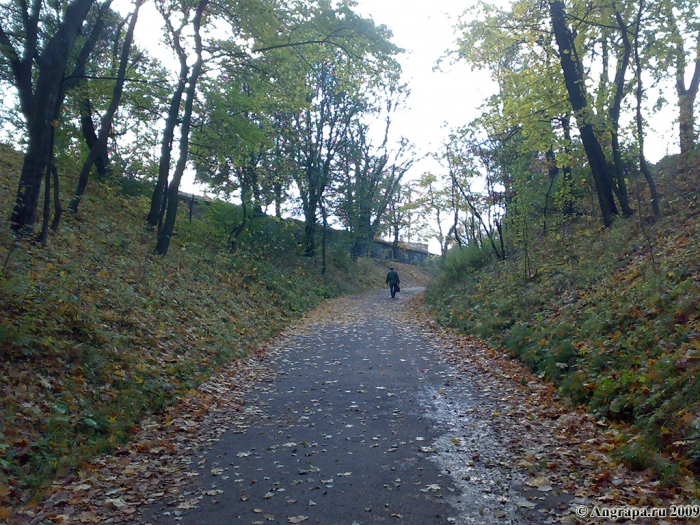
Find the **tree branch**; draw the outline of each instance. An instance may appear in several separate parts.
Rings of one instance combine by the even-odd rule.
[[[6,33],[4,29],[0,23],[0,53],[1,53],[10,60],[11,66],[14,72],[19,66],[20,60],[16,50]]]
[[[65,79],[65,81],[76,78],[81,79],[104,80],[119,80],[119,77],[104,76],[83,75],[79,76],[72,76]],[[129,82],[142,83],[150,85],[159,85],[168,84],[168,80],[152,81],[139,79],[125,78],[124,77],[123,82]]]

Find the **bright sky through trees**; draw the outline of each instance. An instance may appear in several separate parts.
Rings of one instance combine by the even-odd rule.
[[[357,10],[360,14],[373,18],[376,23],[387,25],[394,34],[394,43],[407,51],[398,58],[404,72],[404,80],[409,82],[411,93],[407,107],[397,117],[392,131],[397,139],[402,135],[417,145],[420,156],[436,150],[447,133],[447,128],[465,124],[478,115],[477,107],[490,92],[492,85],[485,72],[471,72],[466,64],[445,62],[441,71],[433,71],[437,61],[454,42],[453,25],[467,4],[448,0],[438,0],[427,3],[419,0],[359,0]],[[142,7],[142,21],[137,28],[137,41],[152,53],[176,69],[177,65],[168,48],[161,44],[160,17],[152,5],[147,4]],[[412,176],[416,176],[437,166],[431,159],[424,159],[412,168]],[[191,180],[182,185],[183,191],[198,191]],[[132,3],[120,2],[119,9],[126,13]]]
[[[478,115],[477,107],[494,87],[485,72],[472,72],[464,62],[452,64],[449,59],[444,62],[441,70],[434,70],[437,60],[449,49],[454,47],[454,35],[453,26],[468,3],[451,0],[437,0],[429,2],[418,0],[360,0],[358,9],[361,14],[372,17],[377,24],[386,24],[393,31],[395,44],[407,51],[398,58],[402,66],[405,80],[409,82],[411,93],[407,108],[396,122],[395,132],[403,134],[418,146],[420,153],[426,154],[438,149],[449,128],[467,123]],[[435,164],[427,159],[413,167],[414,174],[430,169]]]
[[[464,62],[454,63],[448,58],[441,64],[441,70],[433,70],[439,58],[449,49],[455,49],[455,36],[453,27],[464,10],[476,2],[472,1],[434,0],[427,2],[420,0],[359,0],[358,11],[365,16],[371,16],[377,24],[385,24],[393,31],[395,43],[406,51],[399,59],[411,90],[408,106],[395,128],[417,144],[422,154],[437,150],[450,128],[465,125],[479,115],[478,108],[495,88],[495,83],[491,82],[487,72],[471,70]],[[675,151],[667,151],[667,144],[673,144],[673,116],[662,114],[650,121],[651,128],[664,140],[650,141],[648,154],[651,161],[655,162],[665,155]],[[435,165],[426,161],[413,167],[414,173],[429,169]],[[501,0],[488,3],[506,6],[509,2]]]
[[[437,61],[449,50],[456,47],[453,27],[466,8],[473,4],[473,0],[458,2],[451,0],[358,0],[356,9],[359,14],[373,18],[375,23],[388,25],[394,35],[394,43],[406,51],[398,59],[402,66],[404,82],[408,82],[411,93],[405,109],[395,115],[392,130],[394,140],[403,135],[414,144],[421,160],[415,163],[406,178],[417,178],[424,172],[441,172],[441,167],[428,155],[439,151],[450,129],[467,124],[479,115],[479,107],[495,89],[495,85],[489,78],[488,72],[471,70],[464,61],[456,63],[448,56],[436,70]],[[170,50],[162,44],[161,19],[152,4],[145,4],[142,10],[141,20],[137,28],[137,42],[174,69],[178,67]],[[674,115],[663,112],[648,115],[649,123],[647,130],[650,135],[647,140],[649,161],[655,162],[667,154],[676,152]],[[205,189],[194,184],[192,173],[183,180],[181,188],[185,192],[203,193]],[[120,0],[118,7],[124,14],[131,8],[131,2]],[[654,99],[656,95],[649,90],[649,98]]]
[[[358,0],[357,11],[364,16],[372,17],[376,24],[386,24],[394,33],[394,42],[406,51],[398,58],[411,91],[407,106],[397,117],[392,131],[397,135],[403,135],[417,145],[420,154],[424,155],[437,150],[450,128],[464,125],[479,115],[478,108],[495,87],[485,71],[471,71],[465,62],[453,63],[448,57],[438,71],[434,69],[438,60],[449,49],[455,49],[454,27],[460,15],[473,1],[460,2],[449,0]],[[145,4],[142,9],[141,21],[137,27],[137,41],[160,59],[176,68],[175,60],[170,51],[162,44],[161,19],[152,4]],[[664,139],[650,142],[649,157],[654,162],[667,153],[665,144],[672,142],[672,117],[661,116],[650,123]],[[420,173],[437,167],[432,159],[424,159],[413,166],[411,175],[417,177]],[[119,1],[119,8],[126,13],[131,6],[131,2]],[[191,192],[195,186],[189,180],[182,190]]]

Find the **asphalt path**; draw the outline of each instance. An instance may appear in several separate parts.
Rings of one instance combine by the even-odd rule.
[[[188,488],[188,494],[201,495],[199,504],[190,509],[160,503],[147,510],[145,522],[219,525],[289,523],[336,525],[365,525],[383,523],[426,525],[460,523],[545,523],[546,512],[523,499],[522,487],[514,476],[488,423],[469,419],[470,408],[481,400],[478,392],[442,361],[437,347],[427,333],[400,321],[407,297],[419,290],[406,288],[392,301],[387,291],[368,293],[348,301],[346,310],[334,313],[305,328],[285,335],[271,354],[270,366],[276,373],[276,381],[259,384],[247,394],[248,425],[225,433],[199,455],[197,482]]]

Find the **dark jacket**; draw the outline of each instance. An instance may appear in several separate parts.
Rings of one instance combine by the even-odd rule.
[[[387,273],[386,279],[386,283],[390,285],[395,284],[399,284],[400,280],[399,276],[397,272],[393,270],[392,270]]]

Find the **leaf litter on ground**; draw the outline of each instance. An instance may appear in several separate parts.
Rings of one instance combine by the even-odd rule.
[[[472,338],[457,335],[436,323],[418,296],[409,300],[394,321],[411,327],[430,339],[445,360],[454,367],[462,381],[469,381],[480,392],[481,402],[463,411],[498,429],[500,445],[511,459],[509,467],[523,471],[529,489],[540,494],[555,491],[573,496],[572,503],[606,506],[662,506],[691,503],[688,495],[663,488],[645,472],[634,472],[612,460],[608,453],[617,442],[617,431],[588,413],[565,406],[551,385],[530,374],[522,364]],[[197,506],[206,493],[188,491],[198,476],[198,451],[215,441],[225,432],[245,431],[262,409],[245,404],[244,393],[257,385],[275,380],[275,372],[268,365],[270,354],[283,352],[283,343],[288,332],[311,334],[330,318],[359,323],[365,314],[353,307],[352,298],[341,298],[329,302],[307,314],[304,320],[261,348],[248,359],[235,361],[168,410],[164,418],[146,420],[130,443],[117,449],[114,455],[93,460],[78,474],[54,482],[48,498],[34,507],[22,510],[13,523],[102,523],[127,524],[143,523],[139,508],[159,502],[167,502],[184,512]],[[597,523],[576,518],[568,507],[554,512],[556,521],[564,523]],[[516,502],[517,506],[534,508],[533,496],[527,495]],[[288,523],[301,523],[309,517],[299,515],[287,517]],[[439,495],[440,485],[428,483],[423,489]],[[443,454],[439,448],[425,446],[435,458]],[[470,463],[484,462],[478,454],[474,454]],[[252,451],[240,451],[238,457],[246,457]],[[684,522],[657,520],[657,524]],[[350,476],[349,471],[337,476]]]

